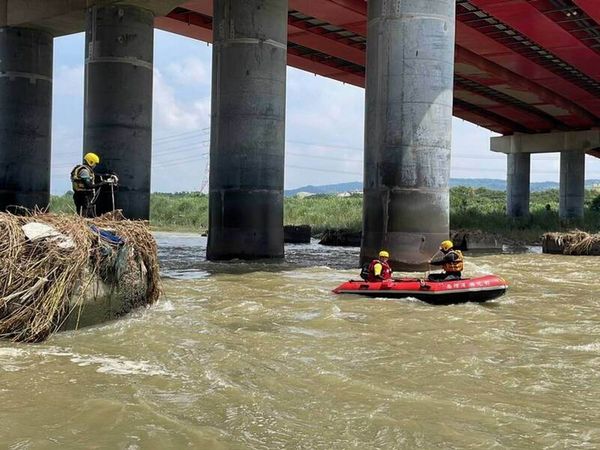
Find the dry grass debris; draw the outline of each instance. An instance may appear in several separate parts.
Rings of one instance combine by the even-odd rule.
[[[586,232],[578,230],[574,230],[566,233],[548,233],[544,234],[543,239],[546,242],[552,242],[555,246],[557,248],[561,249],[563,254],[570,255],[600,255],[600,233],[594,234],[590,234]]]
[[[35,342],[43,341],[62,326],[68,317],[80,308],[89,286],[101,280],[118,291],[118,295],[126,296],[131,308],[156,302],[160,296],[159,277],[156,243],[145,222],[125,220],[118,211],[95,219],[85,219],[75,215],[53,214],[34,212],[24,216],[0,213],[0,337],[16,341]],[[49,225],[69,240],[70,245],[61,246],[59,239],[51,237],[29,240],[21,227],[31,223],[39,223]],[[126,242],[120,246],[109,244],[90,228],[92,224],[99,228],[110,230]]]

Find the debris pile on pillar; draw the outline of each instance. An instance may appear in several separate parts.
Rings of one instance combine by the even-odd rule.
[[[359,247],[361,243],[362,231],[357,231],[346,229],[326,229],[322,234],[319,245],[334,246]]]
[[[542,247],[543,253],[553,254],[576,255],[587,255],[600,256],[600,233],[594,234],[590,234],[584,231],[574,230],[574,231],[562,233],[545,233],[542,237]]]
[[[284,243],[310,243],[311,237],[311,225],[285,225],[284,228]]]
[[[26,216],[17,216],[0,212],[0,337],[14,341],[39,342],[61,329],[73,329],[102,322],[122,315],[139,306],[152,304],[160,298],[159,273],[156,243],[144,222],[124,220],[117,212],[94,219],[85,219],[78,216],[36,213]]]

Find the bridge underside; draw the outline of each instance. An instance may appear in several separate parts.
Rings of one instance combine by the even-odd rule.
[[[596,125],[600,114],[600,4],[595,0],[456,0],[456,42],[454,89],[454,115],[504,135],[517,132],[532,133],[588,129]],[[363,0],[288,0],[288,65],[364,88],[367,38],[367,3]],[[130,4],[155,12],[155,27],[207,42],[212,42],[213,0],[123,0],[54,0],[46,2],[23,2],[19,0],[0,0],[0,25],[40,28],[56,36],[85,30],[86,7],[91,4]]]
[[[530,133],[589,129],[597,124],[600,113],[600,31],[600,4],[592,0],[565,1],[561,0],[512,1],[488,0],[456,0],[456,46],[454,80],[454,115],[501,134]],[[363,0],[289,0],[288,25],[288,65],[364,88],[365,81],[367,20],[367,3]],[[212,41],[212,0],[197,0],[184,3],[166,16],[157,18],[156,25],[162,29],[208,42]]]
[[[593,129],[599,125],[600,108],[600,3],[594,0],[456,0],[456,29],[453,98],[453,115],[503,135],[582,131]],[[365,87],[367,40],[367,3],[362,0],[325,0],[318,2],[303,0],[290,0],[288,16],[288,65],[357,86]],[[185,3],[157,21],[157,26],[166,30],[210,42],[212,35],[212,0],[197,0]],[[526,172],[515,172],[510,156],[508,163],[510,192],[521,192],[518,209],[508,207],[515,217],[528,214],[529,164]],[[584,208],[568,208],[564,204],[560,215],[579,219]],[[563,180],[567,172],[584,171],[584,163],[561,171]],[[597,149],[587,149],[587,154],[598,157],[600,153]],[[576,180],[584,178],[580,173],[574,175]],[[562,213],[565,208],[576,213]],[[567,152],[566,148],[561,150],[544,150]]]
[[[395,264],[420,265],[448,231],[448,167],[451,114],[506,136],[534,136],[516,152],[508,151],[509,214],[517,216],[528,214],[530,152],[555,151],[561,152],[561,217],[578,218],[582,213],[584,152],[598,157],[598,147],[574,149],[556,142],[539,150],[542,140],[575,132],[579,137],[597,128],[600,115],[600,3],[596,0],[376,0],[289,0],[287,6],[279,0],[251,0],[241,3],[230,0],[136,0],[118,1],[54,0],[46,2],[0,1],[0,197],[0,209],[14,203],[27,207],[46,206],[49,188],[49,167],[51,91],[51,36],[87,30],[85,142],[105,152],[105,171],[118,171],[123,181],[118,203],[130,217],[147,218],[151,152],[152,16],[158,28],[215,44],[211,152],[211,234],[209,257],[216,259],[239,257],[278,257],[282,256],[281,209],[285,91],[285,64],[366,89],[365,199],[362,259],[372,258],[381,246],[390,248]],[[21,174],[35,166],[26,161],[37,161],[35,182]],[[213,24],[220,23],[219,33],[213,33]]]

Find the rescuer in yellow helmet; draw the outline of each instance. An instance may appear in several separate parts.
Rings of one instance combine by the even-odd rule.
[[[444,272],[429,275],[429,279],[432,281],[443,281],[460,279],[464,268],[464,258],[462,252],[453,248],[454,246],[451,240],[445,240],[440,245],[439,250],[429,262],[429,264],[436,266],[442,266]]]
[[[383,281],[392,278],[392,270],[388,262],[389,256],[389,252],[385,250],[381,250],[378,255],[378,258],[373,260],[363,272],[361,272],[361,277],[366,278],[367,281],[372,282]]]
[[[107,180],[96,183],[96,176],[93,169],[100,163],[100,159],[98,155],[90,152],[85,154],[83,164],[78,165],[71,171],[70,178],[72,183],[73,197],[77,213],[84,217],[95,217],[95,201],[97,197],[96,189],[107,184],[116,184],[117,180],[116,176],[109,176]]]

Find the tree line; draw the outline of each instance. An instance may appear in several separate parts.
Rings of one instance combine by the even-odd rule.
[[[459,187],[450,188],[450,225],[452,230],[467,229],[504,234],[511,237],[529,240],[547,231],[558,231],[575,227],[590,232],[598,232],[600,228],[600,192],[588,189],[585,194],[585,212],[583,221],[564,223],[559,218],[559,191],[555,189],[531,193],[530,206],[530,216],[522,219],[513,219],[506,217],[506,192],[480,188]],[[284,197],[284,224],[289,225],[307,224],[311,226],[315,235],[327,229],[346,229],[359,232],[362,221],[362,195],[358,194],[342,197],[332,194],[320,194],[307,197]],[[188,192],[184,193],[151,193],[151,209],[150,220],[153,228],[159,230],[200,232],[206,231],[208,224],[208,198],[206,194]],[[62,196],[52,196],[50,209],[53,212],[74,212],[71,195],[68,193]]]

